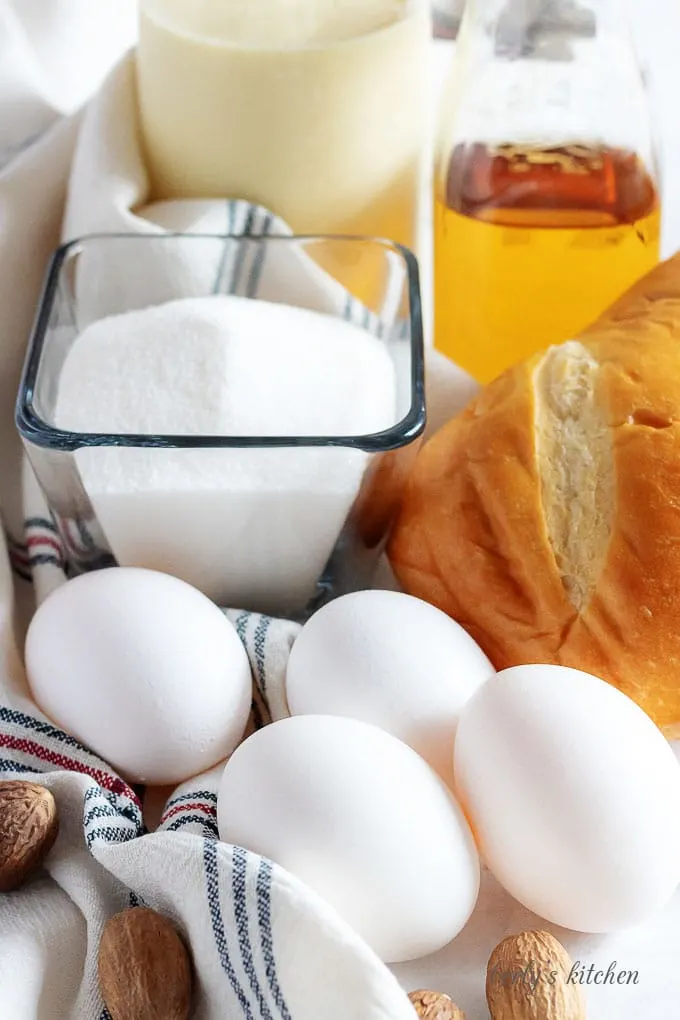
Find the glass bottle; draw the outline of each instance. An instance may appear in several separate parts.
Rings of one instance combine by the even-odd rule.
[[[483,383],[533,352],[574,337],[659,260],[661,211],[653,132],[644,82],[634,51],[623,4],[615,0],[468,0],[453,70],[445,95],[435,176],[435,345]]]

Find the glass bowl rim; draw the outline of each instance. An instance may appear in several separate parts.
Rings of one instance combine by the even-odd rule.
[[[424,338],[418,260],[408,248],[394,241],[369,236],[324,234],[283,235],[223,234],[171,232],[160,234],[120,233],[91,234],[75,238],[59,246],[50,257],[34,323],[30,335],[15,408],[15,423],[21,438],[39,448],[62,452],[96,447],[187,449],[237,449],[315,447],[339,447],[359,449],[368,452],[386,452],[406,446],[423,434],[426,424]],[[35,386],[46,342],[48,328],[62,268],[74,253],[93,242],[126,240],[137,243],[193,239],[217,241],[236,240],[254,240],[268,244],[317,241],[360,242],[375,244],[400,254],[406,266],[409,296],[411,401],[407,414],[388,429],[363,435],[337,436],[251,436],[97,433],[72,432],[56,428],[39,415],[34,404]]]

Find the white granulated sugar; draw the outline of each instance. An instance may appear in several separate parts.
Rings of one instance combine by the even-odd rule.
[[[396,422],[396,381],[392,361],[381,343],[361,329],[334,318],[301,309],[235,297],[190,298],[92,323],[76,340],[62,369],[55,418],[56,426],[70,431],[188,435],[277,436],[333,436],[369,434],[389,427]],[[254,606],[276,612],[309,599],[359,489],[368,458],[363,452],[341,448],[197,450],[97,448],[78,451],[77,462],[98,518],[119,563],[163,569],[189,581],[223,604]]]

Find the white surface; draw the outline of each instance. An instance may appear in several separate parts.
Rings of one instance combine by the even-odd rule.
[[[479,865],[472,837],[462,812],[441,781],[415,752],[397,739],[374,726],[346,718],[307,715],[281,720],[254,733],[234,752],[223,773],[218,800],[219,836],[227,842],[246,847],[280,864],[325,898],[385,961],[412,959],[444,945],[462,928],[472,913],[478,895]]]
[[[233,626],[212,602],[177,578],[144,570],[116,568],[82,575],[56,590],[39,608],[31,621],[26,642],[26,668],[33,696],[48,717],[102,757],[130,781],[160,785],[177,784],[215,765],[231,753],[243,736],[250,711],[252,682],[247,655]]]
[[[461,712],[472,694],[495,672],[488,658],[460,625],[428,603],[397,591],[372,590],[348,594],[328,604],[306,623],[291,652],[287,673],[287,699],[292,715],[311,714],[336,715],[362,720],[384,729],[416,750],[451,788],[454,738]]]
[[[487,962],[495,946],[508,935],[531,929],[547,930],[554,934],[571,955],[573,962],[605,972],[613,962],[616,971],[638,972],[636,980],[619,985],[592,981],[583,987],[587,1002],[587,1020],[675,1020],[680,993],[680,980],[677,963],[680,946],[680,896],[653,922],[614,936],[583,936],[551,925],[523,908],[503,890],[487,870],[483,870],[480,898],[472,918],[460,936],[441,952],[424,961],[391,968],[406,991],[426,987],[448,993],[466,1014],[467,1020],[489,1020],[484,988]]]

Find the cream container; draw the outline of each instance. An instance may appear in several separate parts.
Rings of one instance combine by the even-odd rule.
[[[412,248],[416,246],[419,189],[425,154],[429,92],[430,7],[428,0],[194,0],[142,0],[137,67],[142,134],[154,198],[217,196],[247,199],[270,209],[298,233],[349,234],[389,238]]]

